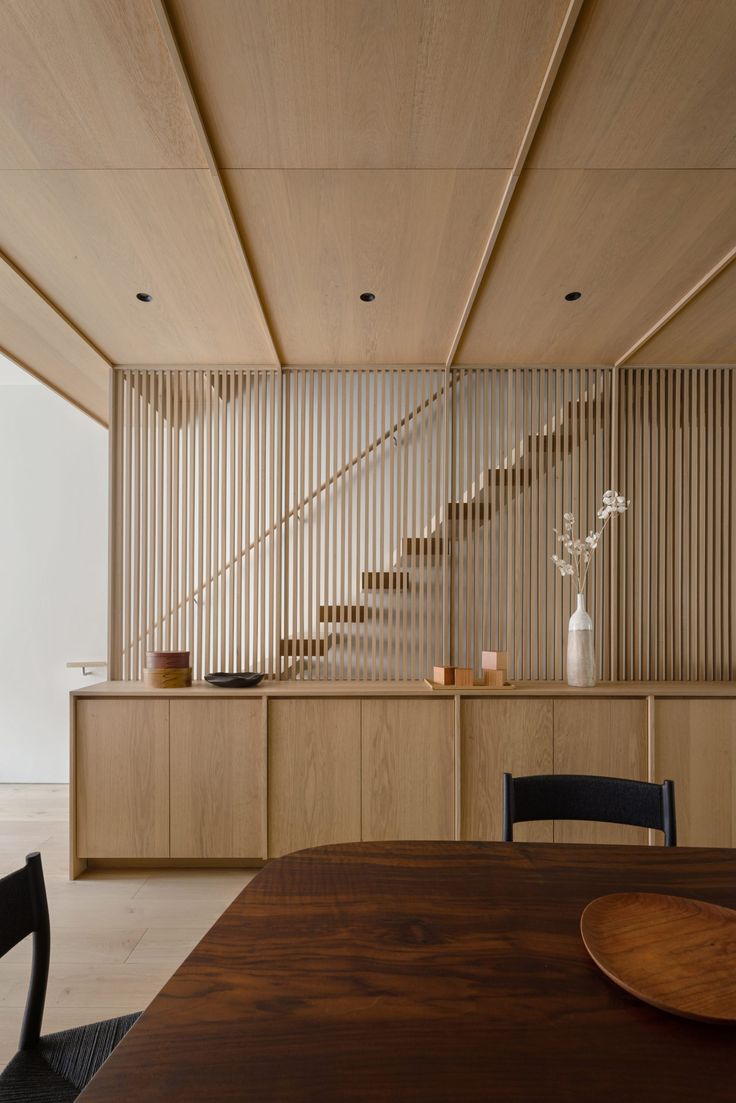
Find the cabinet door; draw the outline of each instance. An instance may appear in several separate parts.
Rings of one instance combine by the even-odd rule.
[[[592,774],[647,780],[648,772],[646,701],[621,698],[592,698],[558,699],[554,703],[554,772],[560,774]],[[554,828],[554,842],[639,844],[644,846],[648,841],[648,832],[644,829],[608,824],[556,820]]]
[[[553,702],[549,700],[471,699],[463,699],[461,706],[461,785],[460,790],[461,812],[461,837],[465,839],[498,841],[502,838],[503,793],[502,776],[505,771],[519,776],[553,773]],[[551,842],[553,838],[553,821],[540,821],[528,824],[520,823],[514,827],[514,840]]]
[[[77,855],[82,858],[160,858],[169,856],[169,702],[165,699],[81,699],[76,702]]]
[[[365,840],[454,839],[455,782],[453,701],[444,700],[404,700],[372,698],[362,701],[362,835]]]
[[[701,700],[663,699],[655,703],[654,748],[655,780],[660,781],[669,778],[674,781],[678,844],[689,846],[736,847],[736,700]]]
[[[170,706],[171,804],[171,856],[178,858],[265,858],[265,734],[263,728],[261,700],[226,699],[172,700]]]
[[[312,846],[360,840],[360,701],[352,699],[301,698],[269,701],[268,724],[268,822],[269,856],[276,856]]]

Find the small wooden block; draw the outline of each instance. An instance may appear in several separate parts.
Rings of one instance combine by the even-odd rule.
[[[508,671],[508,653],[505,651],[483,651],[481,666],[484,671]]]
[[[455,684],[455,668],[451,666],[435,666],[433,669],[433,681],[438,684],[451,686]]]
[[[503,688],[506,683],[506,670],[487,669],[483,671],[483,685],[490,688]]]
[[[472,687],[474,684],[474,672],[473,668],[463,667],[455,667],[455,685],[463,687]]]

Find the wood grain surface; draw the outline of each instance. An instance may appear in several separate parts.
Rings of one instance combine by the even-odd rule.
[[[134,700],[119,702],[87,700],[77,705],[75,777],[77,797],[76,813],[77,853],[82,858],[164,858],[170,854],[169,825],[169,706],[167,701],[146,702]]]
[[[462,701],[460,706],[461,814],[461,838],[501,841],[503,812],[502,776],[505,771],[515,775],[552,774],[553,768],[553,701],[508,700],[488,701],[473,699]],[[514,831],[517,841],[553,842],[553,824],[550,820],[516,824]]]
[[[170,826],[172,858],[255,858],[266,857],[266,736],[262,720],[263,710],[261,700],[205,699],[170,702]]]
[[[639,700],[598,700],[594,701],[560,700],[554,702],[554,774],[589,774],[647,780],[647,719],[645,703]],[[647,830],[622,825],[573,821],[556,821],[554,829],[554,842],[571,843],[594,842],[598,843],[643,844],[647,841]]]
[[[655,893],[617,893],[600,897],[587,906],[581,919],[581,934],[591,957],[606,975],[636,997],[673,1014],[708,1022],[736,1024],[736,911],[699,900]]]
[[[362,814],[362,838],[374,840],[409,839],[450,839],[454,838],[455,796],[453,706],[450,700],[413,701],[366,699],[361,702]]]
[[[707,1093],[709,1103],[733,1099],[734,1031],[670,1016],[635,999],[603,977],[586,952],[579,930],[581,912],[593,899],[610,892],[655,890],[698,897],[724,906],[736,906],[736,855],[734,851],[527,844],[427,842],[350,844],[301,852],[270,863],[235,901],[166,986],[81,1096],[82,1103],[218,1100],[320,1101],[393,1100],[446,1103],[450,1100],[561,1101],[695,1100]]]
[[[269,856],[276,857],[294,850],[345,840],[359,840],[361,831],[360,814],[360,701],[334,700],[278,700],[269,705],[268,788],[268,838]]]
[[[455,6],[440,0],[357,0],[314,0],[307,4],[221,0],[216,4],[177,0],[168,5],[199,102],[211,126],[212,139],[223,167],[367,169],[511,167],[565,10],[564,0],[466,0]]]
[[[605,697],[645,698],[709,698],[736,699],[736,681],[699,682],[695,681],[666,681],[600,682],[593,688],[570,687],[564,682],[548,680],[519,681],[498,692],[498,696],[555,698],[559,697],[587,699]],[[205,696],[259,696],[294,698],[335,696],[348,698],[414,696],[432,697],[433,692],[423,680],[415,682],[384,681],[380,682],[358,682],[340,679],[328,682],[280,682],[266,680],[255,689],[218,689],[203,681],[195,681],[193,686],[174,694],[178,698]],[[150,690],[139,681],[119,681],[111,680],[75,690],[70,695],[73,699],[105,697],[171,697],[171,692]],[[488,697],[482,686],[462,689],[449,686],[449,691],[463,697]]]
[[[659,781],[670,778],[674,781],[676,790],[679,845],[693,846],[734,845],[736,835],[736,702],[725,700],[680,701],[663,700],[655,702],[654,745],[654,780]]]

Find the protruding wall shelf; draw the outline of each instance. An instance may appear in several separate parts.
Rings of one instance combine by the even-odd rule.
[[[103,660],[97,661],[78,661],[68,662],[65,664],[67,669],[80,669],[83,676],[92,676],[97,669],[103,668],[107,668],[107,662]]]

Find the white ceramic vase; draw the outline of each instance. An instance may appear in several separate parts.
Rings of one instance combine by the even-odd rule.
[[[570,618],[568,628],[567,659],[567,684],[576,687],[593,687],[596,683],[596,667],[593,628],[592,621],[585,608],[584,594],[577,594],[577,608]]]

